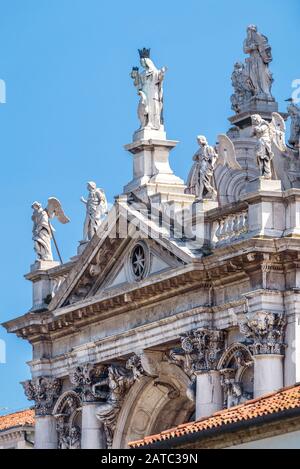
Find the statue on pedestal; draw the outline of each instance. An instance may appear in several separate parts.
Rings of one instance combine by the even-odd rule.
[[[88,182],[87,187],[89,194],[87,200],[81,197],[81,201],[86,205],[86,216],[84,224],[83,237],[83,241],[89,242],[96,232],[104,216],[107,212],[107,202],[105,194],[103,190],[97,187],[95,182]]]
[[[241,106],[250,100],[253,95],[253,88],[251,85],[251,81],[245,70],[245,66],[242,62],[237,62],[234,66],[234,70],[232,74],[231,81],[232,79],[232,85],[234,89],[234,93],[231,97],[232,108],[235,112],[239,113],[241,110]]]
[[[247,29],[247,37],[244,42],[244,52],[251,55],[246,60],[246,72],[254,91],[254,96],[262,99],[273,100],[271,89],[273,81],[272,74],[269,69],[269,64],[272,60],[272,56],[271,47],[268,42],[268,38],[257,31],[257,26],[251,24]]]
[[[213,147],[209,145],[205,136],[199,135],[197,138],[199,148],[193,158],[194,164],[189,174],[187,182],[187,193],[196,195],[198,200],[209,199],[216,199],[217,193],[214,182],[214,171],[217,165],[223,165],[227,164],[230,168],[240,170],[241,168],[236,159],[236,155],[234,146],[231,140],[224,133],[218,136],[218,147]]]
[[[53,261],[53,256],[51,246],[51,241],[54,236],[54,229],[50,223],[50,219],[57,217],[62,224],[67,224],[70,220],[66,216],[58,199],[53,197],[48,199],[48,204],[46,209],[43,209],[41,204],[35,201],[32,205],[33,213],[32,217],[33,225],[33,233],[34,249],[37,256],[37,260],[46,261]],[[58,253],[60,258],[59,251]]]
[[[300,146],[300,107],[292,100],[294,99],[289,99],[290,105],[289,105],[287,110],[289,115],[291,119],[291,124],[290,133],[289,144],[294,148],[299,148]]]
[[[140,61],[143,71],[139,72],[139,67],[133,67],[131,74],[131,78],[134,80],[134,84],[140,97],[138,108],[138,116],[141,124],[140,129],[148,128],[156,130],[160,130],[163,125],[163,82],[166,70],[166,66],[158,70],[150,58],[150,49],[144,48],[140,50],[139,49]]]
[[[274,157],[274,145],[282,152],[286,151],[285,138],[285,131],[286,129],[284,119],[277,113],[272,113],[272,121],[269,123],[257,114],[251,116],[253,128],[253,134],[257,139],[256,149],[255,147],[257,162],[260,169],[260,176],[266,179],[271,179],[273,175],[272,165],[272,161]]]

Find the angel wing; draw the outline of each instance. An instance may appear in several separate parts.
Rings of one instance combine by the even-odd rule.
[[[107,214],[108,210],[108,206],[106,197],[105,193],[103,189],[98,189],[99,192],[101,196],[101,203],[102,213],[103,215]]]
[[[272,143],[273,142],[279,150],[283,152],[287,149],[285,141],[285,137],[286,127],[285,122],[281,115],[279,113],[273,112],[272,115],[272,120],[270,124],[269,125]]]
[[[218,137],[218,143],[217,148],[219,157],[218,158],[217,164],[224,165],[226,164],[229,168],[237,170],[241,170],[242,169],[238,162],[237,163],[235,148],[232,141],[230,139],[226,134],[220,134]]]
[[[61,204],[59,200],[51,196],[48,200],[48,204],[46,210],[50,219],[54,218],[56,216],[61,223],[65,224],[70,222],[70,220],[65,214],[62,208]]]

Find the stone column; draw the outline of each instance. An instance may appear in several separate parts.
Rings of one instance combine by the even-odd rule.
[[[81,448],[84,449],[106,449],[106,440],[103,425],[96,416],[96,410],[100,403],[92,403],[84,402],[82,408],[82,425]]]
[[[261,396],[280,389],[283,387],[283,355],[277,354],[263,354],[259,355],[254,355],[254,398]]]
[[[210,416],[214,413],[221,409],[223,404],[222,395],[222,390],[219,370],[212,370],[207,372],[195,372],[196,378],[196,419]]]
[[[72,384],[76,385],[75,391],[79,393],[82,401],[82,417],[81,440],[81,449],[106,449],[106,440],[103,426],[96,416],[96,410],[99,405],[99,399],[96,394],[94,388],[95,384],[100,380],[103,372],[103,368],[101,365],[89,364],[85,364],[77,367],[70,374],[70,380]]]
[[[247,315],[240,324],[240,331],[253,342],[249,347],[253,353],[254,361],[254,399],[268,393],[277,391],[282,388],[284,384],[283,375],[283,369],[284,335],[286,323],[285,317],[281,314],[272,313],[263,311],[264,312],[257,312],[253,315]]]
[[[35,428],[34,449],[57,449],[58,443],[58,439],[56,427],[56,422],[55,418],[51,415],[44,415],[46,416],[39,415],[35,415]]]
[[[223,407],[220,373],[217,369],[217,365],[224,348],[225,337],[225,333],[221,331],[209,329],[197,329],[188,333],[181,337],[181,351],[174,349],[171,353],[171,358],[176,361],[182,364],[184,370],[196,383],[196,394],[195,398],[196,404],[196,418],[206,417],[211,415]]]
[[[37,377],[23,383],[22,382],[27,398],[35,401],[35,416],[36,420],[35,427],[35,449],[56,449],[58,442],[55,417],[52,414],[53,408],[61,390],[61,380],[50,377]]]

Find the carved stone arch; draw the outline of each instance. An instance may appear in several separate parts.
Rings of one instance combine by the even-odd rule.
[[[67,391],[60,396],[55,405],[53,410],[53,414],[56,420],[56,423],[58,435],[58,449],[76,449],[80,448],[81,434],[81,400],[77,393],[73,391]]]
[[[187,390],[191,384],[190,380],[187,376],[178,366],[162,361],[158,377],[154,378],[144,376],[133,385],[124,402],[118,418],[112,448],[128,448],[128,442],[139,439],[151,434],[160,432],[164,430],[185,422],[189,420],[194,411],[195,404],[187,398]]]
[[[76,408],[81,407],[81,402],[80,398],[76,392],[72,391],[66,391],[59,397],[54,407],[53,411],[53,415],[59,415],[64,414],[73,407]]]
[[[220,370],[229,367],[230,363],[236,354],[237,352],[241,352],[246,362],[248,361],[253,362],[253,358],[251,353],[248,347],[241,343],[237,342],[231,344],[223,353],[218,363],[217,368],[218,369]]]
[[[253,397],[254,361],[251,352],[244,344],[238,343],[233,343],[224,352],[220,359],[217,367],[221,375],[221,382],[223,389],[223,394],[224,407],[231,407],[239,404]]]

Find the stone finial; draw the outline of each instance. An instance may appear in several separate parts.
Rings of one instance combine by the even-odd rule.
[[[35,406],[36,415],[51,415],[53,410],[54,405],[56,401],[59,396],[61,390],[62,384],[60,379],[49,377],[37,377],[39,378],[34,378],[23,383],[22,382],[27,399],[35,401]]]
[[[187,333],[181,337],[181,349],[172,350],[170,355],[172,359],[182,364],[184,370],[191,378],[195,372],[204,371],[202,372],[209,371],[216,369],[220,356],[224,349],[225,335],[223,331],[208,329],[197,329]]]
[[[252,318],[247,317],[240,320],[239,325],[240,330],[243,335],[252,342],[249,347],[254,355],[269,354],[282,354],[284,350],[284,337],[286,322],[284,315],[268,312],[260,312],[251,317]]]

